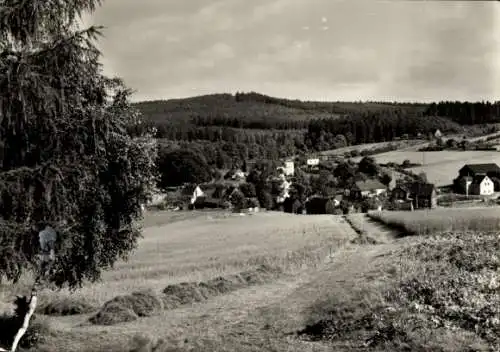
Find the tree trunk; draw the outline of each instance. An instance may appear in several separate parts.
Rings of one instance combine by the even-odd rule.
[[[11,347],[10,352],[15,352],[18,346],[21,339],[24,335],[28,329],[30,320],[34,313],[37,305],[37,294],[36,292],[32,292],[31,299],[30,297],[29,309],[24,318],[23,323],[21,327],[18,331],[15,337]]]

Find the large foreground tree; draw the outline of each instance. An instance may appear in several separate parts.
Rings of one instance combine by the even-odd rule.
[[[92,12],[102,2],[98,0],[2,0],[0,7],[0,277],[14,282],[26,271],[37,268],[38,262],[40,222],[47,222],[56,230],[55,259],[48,280],[58,286],[78,287],[85,280],[94,281],[99,279],[102,270],[109,268],[119,259],[126,256],[135,246],[140,234],[141,204],[148,198],[155,182],[153,178],[155,147],[148,135],[138,135],[140,119],[128,102],[129,90],[117,79],[109,79],[103,76],[99,62],[100,54],[94,43],[101,28],[91,27],[82,31],[77,21],[84,12]]]

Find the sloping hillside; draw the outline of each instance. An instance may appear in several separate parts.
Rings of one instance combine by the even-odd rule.
[[[236,95],[226,94],[218,94],[206,95],[182,99],[148,101],[137,103],[136,107],[142,112],[146,120],[156,123],[181,124],[187,123],[202,126],[214,125],[243,128],[263,128],[296,129],[306,128],[307,124],[311,119],[336,118],[347,114],[401,108],[422,112],[426,109],[426,105],[418,104],[399,104],[370,102],[366,103],[346,102],[311,102],[276,98],[254,93],[237,93]]]

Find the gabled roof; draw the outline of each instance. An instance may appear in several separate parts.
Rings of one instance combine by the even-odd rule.
[[[368,180],[360,181],[356,181],[353,186],[361,191],[369,191],[379,189],[386,189],[386,186],[379,181],[374,179],[366,179]]]
[[[476,175],[478,176],[474,176],[472,183],[473,184],[480,184],[484,179],[488,177],[489,176],[483,175]]]
[[[471,171],[472,173],[477,174],[496,173],[500,173],[500,167],[495,163],[485,163],[483,164],[466,164],[461,170],[467,169]]]
[[[192,195],[197,187],[199,187],[204,194],[205,197],[210,197],[214,194],[215,190],[215,188],[206,186],[207,185],[200,185],[190,184],[183,187],[182,192],[183,195]]]

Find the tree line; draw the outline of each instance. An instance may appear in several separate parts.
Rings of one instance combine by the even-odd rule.
[[[445,101],[437,103],[431,103],[424,113],[429,116],[441,116],[448,117],[452,120],[463,125],[469,125],[491,123],[496,123],[500,122],[500,101],[492,103],[490,102],[460,102]]]

